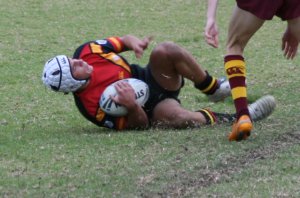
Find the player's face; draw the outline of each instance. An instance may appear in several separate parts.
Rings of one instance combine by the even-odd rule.
[[[70,57],[69,62],[70,60],[71,70],[72,74],[74,78],[79,80],[88,79],[90,77],[93,70],[93,67],[84,61],[80,59],[71,59]]]

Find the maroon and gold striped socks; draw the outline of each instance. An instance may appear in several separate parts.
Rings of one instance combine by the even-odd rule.
[[[238,120],[242,115],[247,115],[250,117],[248,109],[247,95],[246,82],[246,67],[245,62],[243,56],[239,55],[229,55],[224,58],[224,61],[226,74],[230,84],[231,88],[232,98],[233,98],[236,110],[236,115]]]

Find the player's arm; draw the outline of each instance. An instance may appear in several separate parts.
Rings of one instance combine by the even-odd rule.
[[[122,42],[126,49],[131,50],[133,50],[137,58],[141,58],[145,49],[147,49],[148,46],[152,39],[152,37],[145,37],[144,39],[140,39],[132,35],[126,35],[120,38]]]
[[[128,83],[124,82],[120,82],[115,85],[115,87],[118,93],[118,95],[114,97],[112,97],[112,100],[117,103],[126,107],[128,111],[127,118],[127,128],[145,128],[147,127],[149,122],[146,114],[142,107],[136,102],[135,94],[133,89]]]
[[[207,2],[208,6],[207,7],[207,17],[204,36],[205,36],[205,39],[208,44],[216,48],[217,48],[219,43],[218,36],[218,28],[216,22],[216,16],[218,0],[208,0]]]
[[[287,28],[284,34],[283,33],[282,42],[282,49],[284,52],[284,56],[288,59],[292,59],[296,56],[298,49],[299,42],[297,38],[296,34],[293,33],[289,27],[287,27]]]
[[[95,40],[94,42],[102,47],[98,48],[95,48],[91,47],[93,53],[109,53],[111,52],[120,53],[124,51],[133,50],[137,58],[141,58],[145,49],[147,48],[149,44],[152,39],[152,37],[145,37],[144,39],[140,39],[132,35],[126,35],[122,37],[115,37],[115,36],[100,40]]]

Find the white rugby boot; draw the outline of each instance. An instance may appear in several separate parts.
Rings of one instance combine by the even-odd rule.
[[[226,78],[227,77],[222,77],[217,80],[218,81],[219,87],[215,92],[214,94],[210,95],[208,95],[208,99],[212,102],[216,102],[214,103],[221,101],[230,96],[231,96],[231,90],[229,82]]]
[[[267,117],[273,112],[276,106],[276,102],[274,97],[270,95],[267,95],[260,98],[253,103],[248,106],[248,108],[252,121],[258,121]]]

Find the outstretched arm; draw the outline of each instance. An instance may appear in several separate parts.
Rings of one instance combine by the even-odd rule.
[[[216,22],[216,12],[217,8],[218,0],[208,0],[207,15],[207,19],[205,29],[205,39],[208,44],[216,48],[217,48],[219,43],[218,36],[218,28]]]
[[[141,58],[145,49],[147,49],[148,46],[152,39],[152,37],[146,37],[143,39],[142,40],[132,35],[126,35],[122,37],[121,38],[121,39],[125,47],[129,50],[133,50],[137,58]]]

